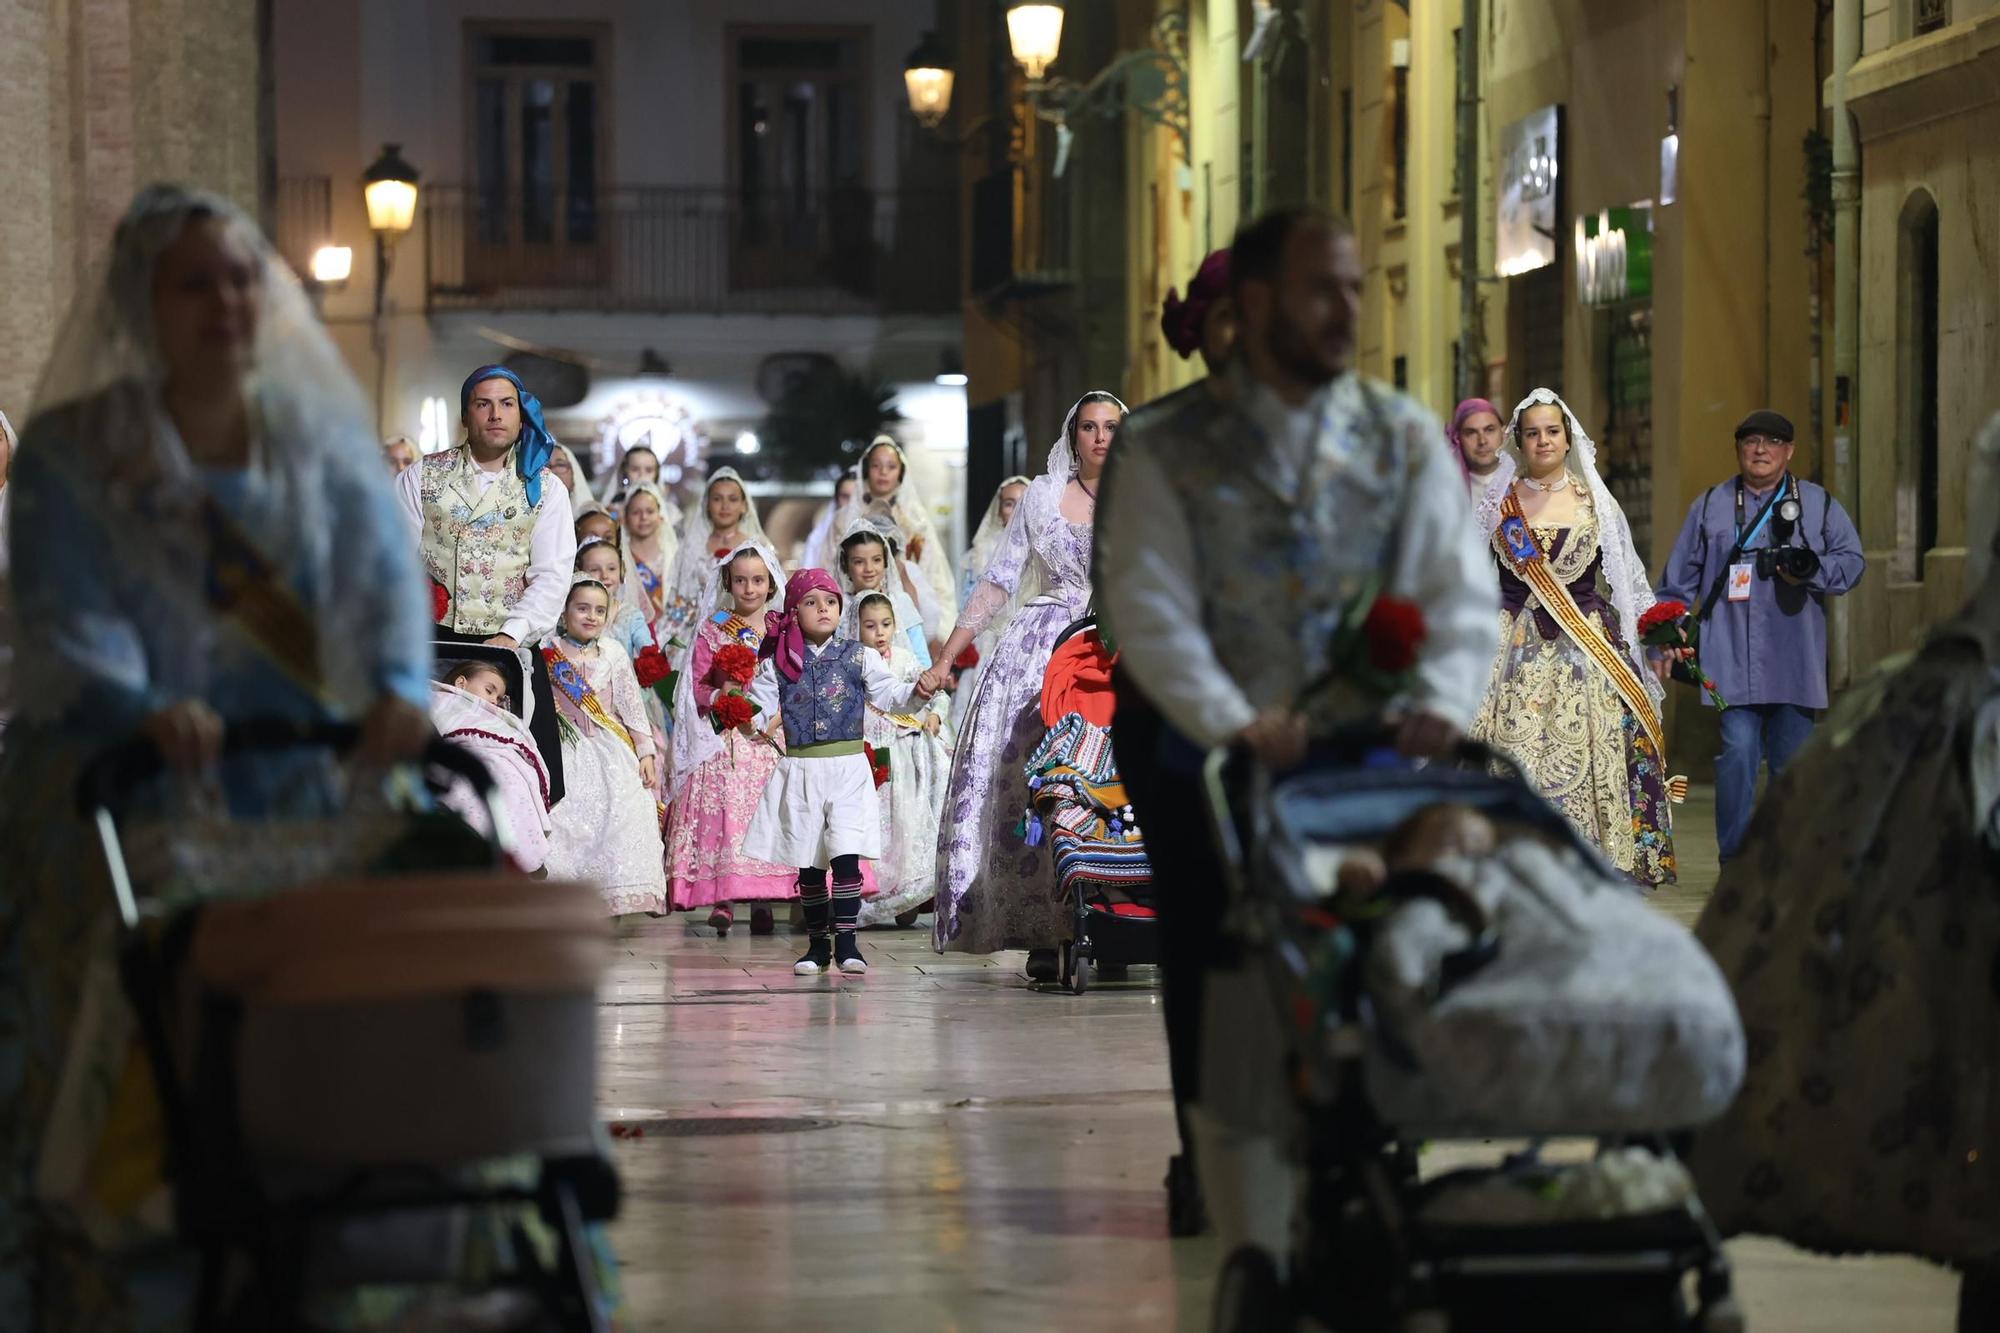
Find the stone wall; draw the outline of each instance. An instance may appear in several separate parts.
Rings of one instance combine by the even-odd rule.
[[[8,186],[0,213],[0,408],[21,423],[48,350],[80,283],[95,269],[121,211],[139,186],[157,180],[179,180],[216,190],[250,209],[256,208],[259,157],[257,0],[0,0],[0,162],[6,163]]]

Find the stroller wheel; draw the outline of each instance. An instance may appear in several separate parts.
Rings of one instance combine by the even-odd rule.
[[[1283,1329],[1295,1322],[1288,1294],[1272,1257],[1260,1247],[1246,1246],[1235,1251],[1225,1263],[1217,1285],[1212,1326],[1216,1333],[1262,1333]]]
[[[1089,987],[1092,961],[1086,953],[1072,945],[1064,945],[1063,950],[1065,961],[1064,973],[1069,988],[1074,995],[1083,995]]]
[[[1168,1196],[1168,1223],[1170,1236],[1177,1238],[1197,1236],[1208,1230],[1208,1220],[1198,1180],[1190,1158],[1184,1153],[1170,1159],[1165,1185]]]
[[[1731,1296],[1723,1296],[1704,1305],[1700,1312],[1697,1327],[1700,1333],[1743,1333],[1747,1326],[1745,1314],[1738,1302]]]

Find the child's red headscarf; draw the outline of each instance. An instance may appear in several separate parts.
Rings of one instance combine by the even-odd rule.
[[[800,602],[807,593],[814,591],[830,592],[838,603],[845,599],[832,574],[820,568],[802,568],[791,575],[786,584],[783,610],[768,617],[765,636],[760,647],[760,656],[772,658],[780,674],[788,681],[797,681],[802,673],[806,658],[806,644],[797,619]]]

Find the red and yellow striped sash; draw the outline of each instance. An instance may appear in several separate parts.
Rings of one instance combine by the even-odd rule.
[[[1534,592],[1565,632],[1604,672],[1640,724],[1660,761],[1664,764],[1664,745],[1660,721],[1651,699],[1630,660],[1606,639],[1599,626],[1583,613],[1564,584],[1554,574],[1511,488],[1501,503],[1500,537],[1509,566]]]

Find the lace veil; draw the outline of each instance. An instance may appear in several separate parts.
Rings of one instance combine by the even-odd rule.
[[[857,485],[855,499],[834,517],[831,530],[845,538],[859,521],[877,515],[886,517],[909,542],[922,541],[915,563],[934,594],[940,618],[938,623],[926,625],[932,636],[949,635],[955,619],[958,595],[949,557],[938,538],[931,512],[911,472],[907,451],[889,435],[877,435],[852,469]],[[903,469],[897,490],[888,497],[877,498],[871,495],[867,480],[867,464],[879,449],[893,449]],[[827,553],[828,562],[837,564],[837,541]]]
[[[698,493],[685,504],[679,528],[679,545],[670,566],[665,593],[665,608],[655,635],[678,666],[680,661],[668,644],[668,640],[679,637],[691,647],[690,631],[700,622],[696,613],[717,559],[713,544],[714,530],[708,514],[709,494],[720,481],[733,481],[743,490],[747,503],[745,515],[738,525],[738,533],[747,544],[768,544],[754,501],[741,475],[726,465],[709,476]],[[774,564],[774,576],[782,582],[782,570]]]
[[[40,383],[22,447],[106,520],[94,534],[111,566],[140,573],[151,609],[186,627],[169,642],[143,645],[124,623],[80,625],[94,669],[147,682],[174,698],[203,695],[225,627],[211,607],[203,581],[208,561],[203,519],[204,479],[166,414],[160,398],[169,372],[155,333],[152,287],[161,258],[197,218],[218,218],[255,263],[259,294],[249,390],[254,418],[248,479],[257,517],[262,549],[293,588],[309,589],[307,611],[317,628],[321,676],[333,705],[355,712],[376,693],[374,647],[394,635],[413,633],[427,614],[414,548],[405,561],[411,590],[384,589],[379,532],[350,521],[358,503],[393,506],[377,437],[362,393],[297,280],[246,215],[220,195],[160,184],[139,192],[116,228],[109,258],[94,279],[87,280],[57,337]],[[24,687],[25,710],[60,711],[66,701]],[[67,678],[75,675],[53,661],[49,670]]]
[[[1634,545],[1628,521],[1599,474],[1596,463],[1596,446],[1562,398],[1549,388],[1536,388],[1517,405],[1508,423],[1500,465],[1479,502],[1478,514],[1481,530],[1489,535],[1498,524],[1498,511],[1509,486],[1521,470],[1518,429],[1525,410],[1537,405],[1554,405],[1562,411],[1571,447],[1566,459],[1566,468],[1587,489],[1598,524],[1603,573],[1630,659],[1657,710],[1665,691],[1649,668],[1638,633],[1638,617],[1657,600]]]
[[[690,635],[690,648],[674,688],[669,800],[677,798],[700,765],[725,752],[726,742],[696,708],[692,677],[693,639]],[[784,609],[784,574],[775,550],[762,537],[740,544],[720,559],[713,559],[694,626],[695,633],[725,606],[733,606],[723,585],[728,565],[745,551],[760,556],[772,578],[772,594],[766,608],[773,613]],[[757,719],[759,727],[769,726],[770,718]]]

